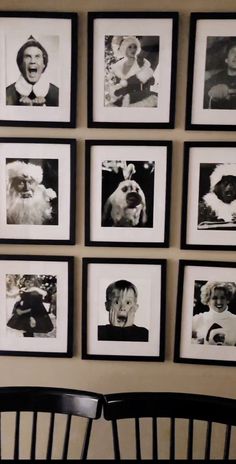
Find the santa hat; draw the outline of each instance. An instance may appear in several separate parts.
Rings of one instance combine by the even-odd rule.
[[[26,163],[18,160],[7,164],[6,168],[7,170],[7,174],[9,181],[17,177],[28,177],[33,178],[36,182],[40,184],[42,182],[43,176],[43,172],[41,166],[30,163]]]
[[[128,36],[120,37],[114,36],[112,40],[112,46],[114,54],[117,58],[121,58],[126,56],[126,53],[127,47],[131,45],[131,44],[135,44],[137,47],[136,55],[140,54],[141,48],[140,42],[138,38],[134,36]]]
[[[221,180],[223,176],[235,176],[236,178],[236,163],[230,163],[228,164],[220,164],[216,166],[216,167],[210,176],[210,182],[211,190],[212,192],[214,188],[217,183]]]

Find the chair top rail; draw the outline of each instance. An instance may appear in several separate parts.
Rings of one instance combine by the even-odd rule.
[[[154,417],[181,418],[202,420],[223,423],[225,424],[236,425],[236,399],[206,395],[186,393],[170,392],[128,392],[124,393],[117,393],[104,395],[104,415],[105,419],[109,420],[126,418],[145,417]]]
[[[68,414],[97,419],[101,416],[103,397],[101,394],[88,391],[64,388],[28,386],[10,386],[8,387],[0,387],[0,411],[26,411],[49,412]]]

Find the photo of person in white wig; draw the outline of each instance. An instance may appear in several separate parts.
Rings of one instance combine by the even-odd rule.
[[[43,169],[39,164],[35,164],[31,162],[26,162],[22,160],[15,160],[6,164],[6,216],[7,224],[29,224],[34,225],[53,224],[57,223],[57,212],[55,209],[53,202],[57,198],[57,193],[51,188],[46,188],[43,184]]]
[[[144,37],[140,38],[136,36],[106,36],[105,41],[105,106],[126,106],[149,107],[158,107],[158,95],[157,90],[158,86],[157,79],[157,74],[159,51],[159,37]]]

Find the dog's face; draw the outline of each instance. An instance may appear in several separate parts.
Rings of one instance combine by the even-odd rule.
[[[133,180],[125,180],[119,183],[117,188],[108,199],[104,207],[103,216],[103,221],[105,221],[110,217],[114,226],[119,226],[123,227],[136,226],[141,222],[145,224],[147,220],[146,209],[146,203],[145,196],[143,191],[137,182]]]
[[[221,180],[218,182],[214,188],[214,192],[218,197],[219,199],[225,203],[229,204],[234,200],[236,199],[236,178],[235,176],[227,175],[228,176],[223,176]]]

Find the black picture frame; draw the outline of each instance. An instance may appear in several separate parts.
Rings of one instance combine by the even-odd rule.
[[[236,100],[233,94],[233,89],[234,83],[233,78],[227,75],[226,64],[225,60],[227,59],[228,47],[232,47],[236,42],[235,28],[236,24],[236,13],[232,12],[197,12],[191,13],[190,20],[189,44],[188,59],[188,74],[186,108],[186,118],[185,125],[187,130],[216,130],[231,131],[235,130],[236,104]],[[224,86],[219,89],[214,87],[219,84]]]
[[[70,245],[75,244],[75,217],[76,195],[76,139],[30,138],[17,138],[1,137],[0,142],[1,203],[0,212],[0,243]],[[26,187],[26,180],[32,182],[32,185]]]
[[[0,126],[56,127],[67,128],[76,127],[77,66],[78,17],[77,13],[67,12],[46,12],[0,11],[0,24],[2,35],[0,40],[2,77],[0,88]],[[41,56],[36,55],[32,47],[37,47]],[[26,58],[25,52],[27,43],[29,52]],[[35,67],[30,70],[28,66]]]
[[[83,283],[82,306],[82,359],[142,361],[164,361],[165,333],[165,294],[166,272],[166,260],[159,259],[130,259],[108,258],[83,258]],[[113,283],[122,296],[127,294],[123,289],[128,287],[128,296],[132,311],[137,311],[135,325],[127,323],[133,327],[118,327],[116,323],[108,324],[112,329],[107,328],[107,323],[103,325],[104,317],[108,320],[105,307],[106,295],[109,299],[110,292],[114,288]],[[134,308],[134,301],[138,303],[138,307]],[[127,331],[120,334],[120,329]],[[94,299],[98,300],[94,306]]]
[[[181,245],[181,249],[224,250],[236,250],[236,241],[235,237],[236,225],[234,217],[236,213],[236,142],[211,142],[184,142],[184,165],[182,199],[182,212]]]
[[[70,256],[18,255],[0,255],[1,269],[0,287],[2,296],[1,315],[1,329],[0,355],[15,356],[60,357],[73,357],[73,330],[74,280],[74,258]],[[30,303],[30,312],[28,308]]]
[[[88,127],[125,128],[174,128],[175,112],[175,97],[178,27],[178,12],[158,12],[88,12],[88,19]],[[150,60],[140,62],[139,70],[145,73],[136,82],[140,88],[140,79],[142,80],[141,93],[130,96],[130,92],[126,93],[126,100],[115,95],[116,87],[110,86],[111,81],[119,80],[118,86],[123,85],[122,89],[118,93],[123,92],[126,85],[126,79],[117,77],[117,73],[110,79],[111,62],[118,63],[122,48],[118,50],[113,44],[117,37],[127,38],[129,36],[136,36],[137,51],[142,50],[140,57],[146,56]],[[125,76],[138,79],[132,69]],[[158,69],[159,60],[165,63],[165,68]],[[128,81],[127,85],[132,89],[134,82]],[[142,105],[142,113],[136,110]],[[140,36],[143,41],[143,50],[141,46]],[[125,105],[129,106],[125,111]]]
[[[85,140],[86,153],[85,176],[85,246],[168,247],[169,243],[169,226],[170,202],[172,141],[121,140]]]
[[[236,267],[234,262],[180,260],[179,265],[178,288],[176,317],[175,336],[174,362],[179,363],[206,364],[236,366],[236,332],[235,295]],[[221,299],[221,308],[219,305],[216,311],[212,306],[212,300],[209,304],[209,299],[213,300],[213,298],[224,295],[224,304]],[[211,305],[211,312],[209,315],[209,308]]]

